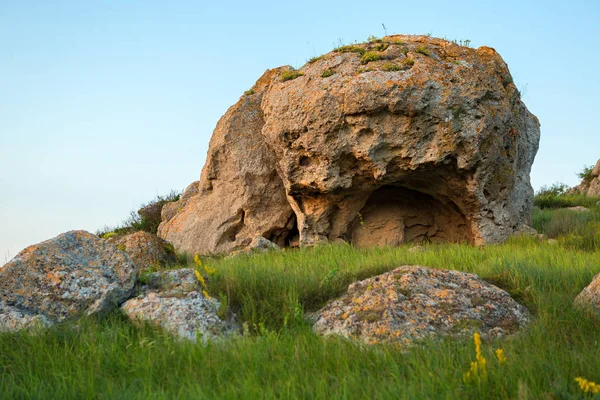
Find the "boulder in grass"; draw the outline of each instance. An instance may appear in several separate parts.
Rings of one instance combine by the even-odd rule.
[[[175,296],[171,294],[159,292],[151,292],[133,299],[128,300],[122,307],[124,314],[134,321],[148,323],[162,328],[178,337],[195,342],[198,338],[203,342],[212,339],[217,339],[225,335],[233,334],[237,329],[235,322],[222,320],[218,315],[220,304],[217,300],[205,297],[202,293],[194,291],[184,296]]]
[[[104,312],[117,307],[132,295],[136,278],[137,268],[128,255],[109,242],[85,231],[70,231],[47,241],[28,247],[0,269],[0,300],[6,308],[1,312],[0,321],[8,321],[17,313],[21,313],[25,319],[38,317],[42,321],[57,322],[86,315]]]
[[[418,266],[403,266],[384,274],[351,284],[346,294],[328,304],[314,315],[314,328],[316,332],[325,335],[337,335],[370,343],[386,342],[398,344],[402,347],[409,346],[417,341],[429,338],[466,336],[478,332],[485,338],[497,338],[517,331],[527,325],[531,318],[526,308],[519,304],[505,291],[482,280],[473,274],[450,270],[435,269]]]

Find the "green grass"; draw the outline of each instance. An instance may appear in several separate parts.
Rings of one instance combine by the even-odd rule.
[[[423,46],[420,46],[415,49],[416,54],[417,53],[418,53],[422,54],[426,56],[430,56],[431,53],[430,52],[427,48]]]
[[[360,60],[362,64],[366,64],[370,62],[380,60],[382,57],[380,53],[370,51],[369,52],[365,52],[362,56]]]
[[[344,45],[334,49],[335,52],[342,53],[357,53],[361,55],[363,55],[366,51],[363,47],[356,45]]]
[[[300,71],[291,69],[285,71],[281,74],[281,78],[282,82],[284,82],[295,79],[299,77],[305,75]]]
[[[374,398],[405,399],[424,398],[447,399],[579,398],[579,390],[573,380],[577,375],[600,382],[600,324],[583,312],[572,307],[572,300],[600,269],[600,252],[577,250],[522,237],[511,239],[508,243],[478,248],[465,245],[430,245],[422,252],[409,252],[408,247],[359,250],[347,245],[328,246],[233,258],[204,259],[218,271],[208,282],[210,294],[228,293],[230,306],[249,327],[249,334],[227,342],[210,344],[206,347],[177,341],[156,328],[132,326],[116,313],[100,319],[86,319],[77,328],[68,325],[37,334],[0,334],[0,398],[318,398]],[[361,346],[339,338],[324,338],[314,335],[301,317],[303,311],[312,311],[344,292],[350,282],[385,272],[405,263],[473,272],[507,290],[534,313],[535,320],[525,332],[502,341],[484,343],[484,355],[488,358],[489,378],[484,382],[465,384],[461,378],[474,356],[473,343],[467,340],[430,341],[403,353],[391,345]],[[501,346],[509,360],[506,365],[497,365],[492,351]],[[536,214],[538,224],[544,218]]]
[[[321,78],[326,78],[331,76],[335,74],[336,72],[336,71],[332,69],[328,69],[324,71],[321,76],[323,77]]]

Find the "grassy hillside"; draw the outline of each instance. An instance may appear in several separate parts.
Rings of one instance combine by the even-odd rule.
[[[534,226],[554,240],[550,242],[525,237],[515,238],[504,244],[478,248],[465,245],[426,245],[422,252],[410,252],[409,247],[360,250],[347,246],[329,246],[226,259],[202,260],[216,270],[206,282],[211,295],[228,299],[229,308],[235,311],[245,326],[245,334],[236,339],[204,346],[181,342],[156,329],[132,326],[116,312],[112,315],[56,328],[37,334],[0,334],[0,398],[140,398],[282,398],[497,399],[570,399],[587,398],[573,379],[580,376],[600,383],[600,323],[587,313],[573,308],[572,300],[600,270],[600,208],[586,213],[549,209],[535,209]],[[350,282],[385,272],[405,263],[473,272],[505,289],[532,311],[536,320],[521,334],[501,341],[483,342],[483,355],[487,360],[488,377],[464,382],[463,375],[475,359],[473,339],[430,341],[403,353],[391,345],[361,346],[339,338],[322,338],[313,334],[303,316],[343,292]],[[501,347],[508,359],[501,364],[494,354]]]

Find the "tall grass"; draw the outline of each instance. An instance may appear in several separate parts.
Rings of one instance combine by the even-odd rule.
[[[159,330],[131,325],[116,313],[102,319],[87,319],[76,325],[67,325],[37,334],[0,334],[0,398],[165,398],[318,398],[447,399],[580,398],[580,391],[573,379],[579,375],[600,382],[600,324],[586,313],[573,308],[572,300],[600,269],[600,252],[577,250],[528,238],[514,238],[505,244],[478,248],[462,245],[431,245],[421,252],[409,252],[407,247],[360,250],[347,246],[329,246],[234,258],[203,260],[218,270],[207,284],[212,294],[227,293],[232,307],[251,329],[249,334],[224,342],[210,343],[207,347],[181,342]],[[484,342],[483,352],[488,359],[488,380],[468,384],[461,379],[474,356],[472,343],[467,340],[428,341],[403,353],[391,345],[363,346],[338,338],[323,338],[313,334],[308,323],[294,317],[298,312],[315,310],[344,291],[348,283],[389,270],[403,264],[415,264],[473,272],[507,290],[534,312],[534,322],[522,333],[499,342]],[[501,346],[509,360],[504,366],[494,362],[493,351]]]

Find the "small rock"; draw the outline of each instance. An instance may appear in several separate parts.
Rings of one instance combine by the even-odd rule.
[[[26,311],[4,304],[0,299],[0,332],[16,332],[22,330],[33,330],[51,326],[53,324],[44,315],[36,315]]]
[[[124,251],[128,254],[139,269],[155,267],[160,266],[164,266],[175,263],[177,260],[173,247],[166,241],[153,234],[144,231],[140,231],[135,233],[118,237],[113,237],[106,240],[115,245],[119,250]]]
[[[517,236],[526,236],[537,237],[538,233],[537,230],[527,225],[522,225],[515,231],[514,235]]]
[[[582,206],[575,206],[573,207],[567,207],[566,209],[571,211],[578,212],[587,212],[591,211],[587,208]]]
[[[264,253],[270,251],[280,251],[281,249],[278,245],[261,236],[258,236],[246,247],[240,250],[234,251],[228,257],[234,257],[245,254],[247,255],[255,253]]]
[[[70,231],[50,240],[26,248],[0,270],[0,301],[11,307],[11,316],[15,309],[22,313],[25,319],[38,317],[42,320],[58,322],[88,314],[101,313],[119,305],[132,295],[136,278],[137,268],[128,255],[109,242],[85,231]]]
[[[221,320],[217,314],[220,305],[218,301],[205,298],[203,294],[194,291],[189,293],[186,297],[172,296],[159,292],[151,292],[146,295],[132,299],[123,304],[122,311],[131,319],[135,321],[144,321],[163,328],[167,331],[181,338],[195,342],[199,337],[204,343],[209,339],[215,339],[225,335],[234,333],[237,328],[234,322]]]
[[[482,280],[473,274],[449,270],[434,269],[418,266],[402,266],[390,272],[349,285],[347,293],[339,299],[331,302],[313,316],[316,321],[313,326],[316,332],[325,335],[335,334],[369,343],[392,342],[402,346],[408,346],[421,339],[444,336],[457,337],[479,332],[482,337],[495,338],[514,332],[524,327],[531,320],[527,309],[514,301],[507,292]]]
[[[177,291],[185,293],[195,291],[199,289],[199,282],[195,274],[194,268],[184,268],[183,269],[169,270],[155,272],[144,275],[143,282],[147,287],[149,289],[163,291]]]

